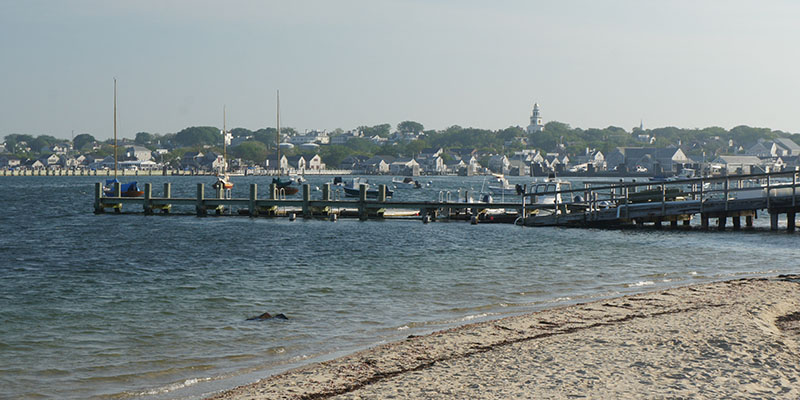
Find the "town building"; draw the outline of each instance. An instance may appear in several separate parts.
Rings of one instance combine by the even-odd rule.
[[[527,133],[532,134],[543,131],[545,127],[544,126],[541,116],[540,108],[538,103],[535,103],[532,112],[530,119],[530,124],[527,128]]]

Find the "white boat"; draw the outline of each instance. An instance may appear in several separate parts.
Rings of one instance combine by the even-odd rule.
[[[379,189],[371,187],[367,179],[358,177],[353,177],[349,183],[345,183],[339,176],[334,179],[333,185],[336,186],[341,187],[347,197],[360,197],[360,185],[366,185],[366,194],[368,198],[375,198],[379,197]],[[386,190],[386,197],[388,198],[393,195],[393,191],[388,188]]]
[[[549,178],[543,182],[533,183],[528,194],[532,194],[532,203],[539,205],[554,205],[553,209],[544,208],[539,210],[539,215],[546,215],[554,213],[560,214],[562,210],[554,208],[556,204],[561,204],[565,203],[564,198],[560,192],[572,189],[570,182],[554,178]],[[567,202],[572,202],[571,195],[567,193],[566,198]]]
[[[396,178],[392,178],[392,184],[397,188],[403,189],[404,188],[422,188],[419,182],[410,177],[406,177],[402,179]]]
[[[511,185],[508,181],[503,175],[499,174],[493,174],[494,179],[493,184],[491,182],[488,186],[489,191],[494,195],[511,196],[517,196],[523,194],[524,190],[521,185]]]
[[[230,178],[227,168],[227,146],[229,139],[230,132],[227,131],[226,126],[226,109],[223,105],[223,128],[220,132],[223,138],[223,164],[217,174],[217,181],[212,184],[213,189],[231,190],[234,185]],[[229,195],[230,193],[225,194]]]

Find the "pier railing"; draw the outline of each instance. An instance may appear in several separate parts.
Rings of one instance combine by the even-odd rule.
[[[708,218],[720,218],[724,226],[724,219],[720,213],[739,214],[752,217],[759,208],[768,210],[773,220],[771,225],[776,227],[778,214],[787,213],[787,225],[793,230],[795,213],[798,206],[798,170],[789,171],[749,174],[639,182],[585,182],[583,188],[550,191],[538,193],[525,193],[523,197],[528,204],[526,208],[534,221],[538,213],[546,212],[547,220],[540,219],[548,224],[559,225],[558,217],[570,213],[582,213],[586,221],[598,221],[609,218],[600,218],[601,211],[611,209],[615,211],[614,219],[623,221],[637,217],[630,214],[633,208],[646,209],[651,221],[666,218],[681,216],[685,218],[694,213],[700,214],[705,226]],[[537,196],[544,195],[569,199],[551,204],[537,204]],[[681,214],[674,212],[675,206],[694,205]]]

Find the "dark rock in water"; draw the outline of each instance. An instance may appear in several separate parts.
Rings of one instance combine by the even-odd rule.
[[[247,318],[247,321],[260,320],[275,319],[279,319],[288,320],[288,316],[287,318],[283,313],[273,316],[267,312],[255,317]]]

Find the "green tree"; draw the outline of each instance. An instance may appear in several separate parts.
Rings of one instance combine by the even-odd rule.
[[[424,131],[424,126],[418,122],[412,121],[402,121],[397,126],[397,131],[404,133],[415,133]]]
[[[357,128],[360,131],[367,137],[377,136],[385,138],[389,137],[390,133],[391,125],[389,124],[381,124],[370,127],[366,126],[361,126]]]
[[[142,146],[151,144],[153,142],[154,136],[151,134],[147,132],[138,132],[135,137],[134,142],[137,144],[142,145]]]
[[[340,165],[343,160],[354,153],[354,151],[348,147],[339,145],[332,145],[320,148],[320,156],[325,164],[332,168],[336,168]]]
[[[235,147],[230,150],[233,155],[244,160],[251,161],[257,163],[262,163],[266,160],[267,154],[267,148],[265,144],[257,141],[246,141]]]
[[[33,141],[29,143],[32,152],[37,153],[46,152],[51,145],[64,141],[51,136],[47,135],[41,135],[36,137]]]
[[[73,147],[78,150],[82,150],[96,141],[96,140],[92,135],[88,134],[80,134],[75,136],[73,140]]]
[[[180,146],[187,147],[202,145],[222,145],[222,137],[218,128],[205,126],[207,127],[192,127],[186,128],[176,134],[175,137],[176,144]]]

